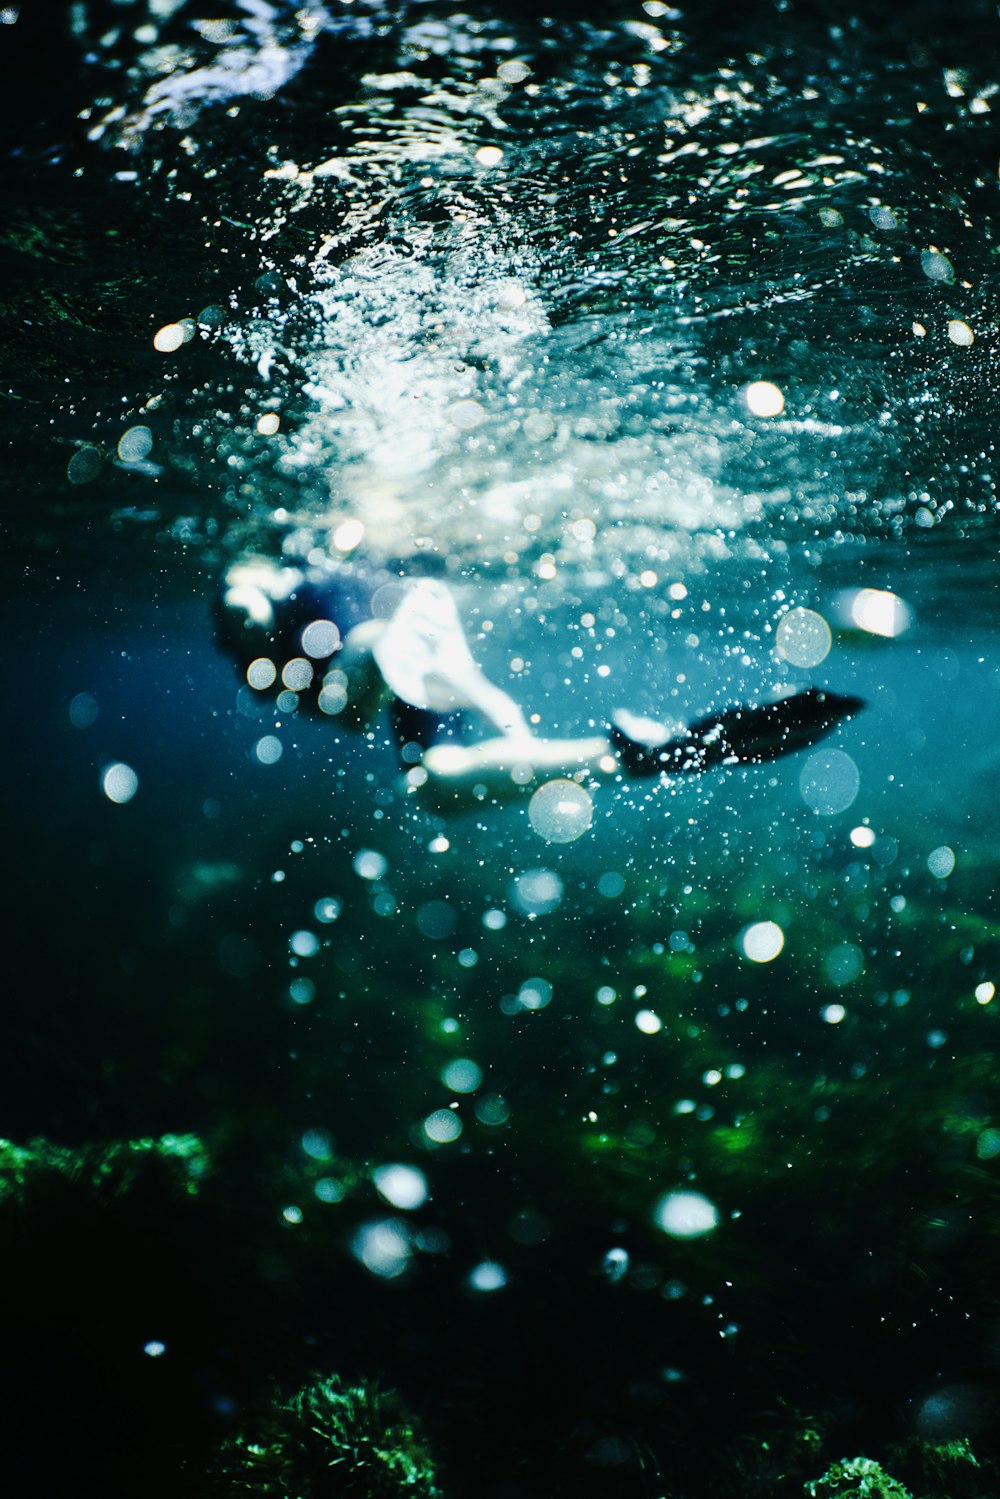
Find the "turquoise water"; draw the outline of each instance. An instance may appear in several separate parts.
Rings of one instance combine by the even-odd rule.
[[[109,1493],[429,1494],[498,1499],[863,1493],[835,1463],[866,1456],[918,1496],[996,1491],[997,1004],[1000,675],[994,479],[997,22],[988,7],[776,7],[743,16],[650,3],[597,10],[248,3],[92,5],[1,13],[8,57],[5,266],[9,873],[1,1224],[10,1279],[4,1439],[26,1491],[53,1492],[84,1470]],[[524,796],[452,810],[406,790],[386,725],[366,737],[251,691],[218,640],[212,609],[226,569],[249,556],[300,567],[332,556],[378,578],[446,578],[479,662],[552,736],[594,732],[619,708],[673,722],[818,683],[869,705],[815,751],[703,778],[591,787],[592,824],[572,843],[546,842]],[[303,1456],[292,1396],[330,1378],[387,1391],[388,1413],[346,1415],[342,1462]],[[420,1424],[430,1458],[384,1459],[409,1449],[404,1411]],[[375,1456],[362,1438],[367,1420],[390,1428]]]

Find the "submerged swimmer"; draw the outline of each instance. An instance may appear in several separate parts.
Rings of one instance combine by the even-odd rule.
[[[430,578],[393,582],[376,591],[347,567],[309,573],[253,561],[228,570],[220,599],[220,630],[247,670],[250,683],[265,689],[280,677],[287,690],[314,693],[318,709],[357,729],[367,729],[387,702],[405,762],[422,767],[428,782],[445,795],[513,792],[541,773],[605,779],[700,773],[714,767],[767,762],[814,743],[864,706],[862,699],[813,688],[759,707],[740,706],[707,716],[679,732],[621,710],[605,732],[578,738],[549,739],[536,735],[513,698],[486,677],[473,658],[451,591],[444,583]],[[455,715],[470,711],[477,713],[494,733],[472,744],[454,739]]]

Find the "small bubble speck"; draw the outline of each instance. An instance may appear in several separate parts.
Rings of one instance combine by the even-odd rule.
[[[262,657],[256,659],[249,664],[246,671],[246,676],[249,686],[255,690],[262,691],[273,685],[277,677],[277,671],[273,662],[269,658]]]
[[[127,464],[141,462],[147,458],[153,447],[153,434],[148,426],[139,425],[128,429],[121,437],[117,446],[117,453],[120,460]]]
[[[109,800],[117,804],[125,804],[133,798],[138,789],[139,779],[135,771],[124,762],[115,762],[106,769],[102,777],[102,789]]]
[[[153,338],[154,349],[162,353],[173,353],[182,346],[186,340],[185,330],[181,325],[174,323],[165,325],[156,332]]]
[[[593,816],[593,803],[590,795],[584,787],[569,779],[559,778],[545,783],[534,792],[529,803],[528,814],[532,828],[544,840],[551,843],[569,843],[577,840],[590,828]]]
[[[744,388],[743,397],[748,409],[752,415],[762,418],[769,418],[779,415],[784,411],[785,401],[783,393],[777,385],[769,381],[760,380],[751,382]]]
[[[283,752],[283,746],[279,738],[273,735],[266,735],[257,741],[254,750],[257,760],[264,765],[273,765],[280,759]]]
[[[67,477],[70,483],[77,485],[89,483],[97,477],[101,466],[101,457],[95,448],[85,447],[76,451],[69,460],[67,466]]]
[[[679,1239],[687,1239],[703,1236],[716,1228],[719,1222],[719,1212],[716,1206],[701,1193],[677,1190],[666,1194],[658,1200],[654,1213],[654,1220],[659,1228],[671,1237]]]
[[[92,694],[85,692],[81,692],[73,697],[69,705],[69,718],[74,727],[81,729],[89,728],[96,720],[99,714],[98,702]]]
[[[784,946],[784,932],[778,924],[772,921],[765,921],[752,924],[744,929],[739,938],[739,945],[745,957],[756,963],[770,962],[779,955]]]

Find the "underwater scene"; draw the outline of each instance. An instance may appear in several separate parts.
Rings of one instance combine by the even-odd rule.
[[[510,0],[2,0],[3,625],[7,648],[7,971],[0,1069],[0,1473],[10,1494],[331,1499],[983,1499],[1000,1494],[1000,605],[997,504],[1000,24],[992,2],[625,0],[535,8]]]

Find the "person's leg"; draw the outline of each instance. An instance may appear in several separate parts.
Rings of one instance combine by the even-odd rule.
[[[703,718],[679,735],[656,746],[644,743],[613,724],[607,734],[571,739],[518,738],[506,735],[469,745],[439,744],[428,750],[421,761],[435,794],[460,800],[482,788],[489,796],[511,795],[545,777],[577,777],[581,771],[594,780],[701,773],[713,768],[767,762],[813,744],[864,707],[862,699],[813,689],[760,707],[742,706]]]

